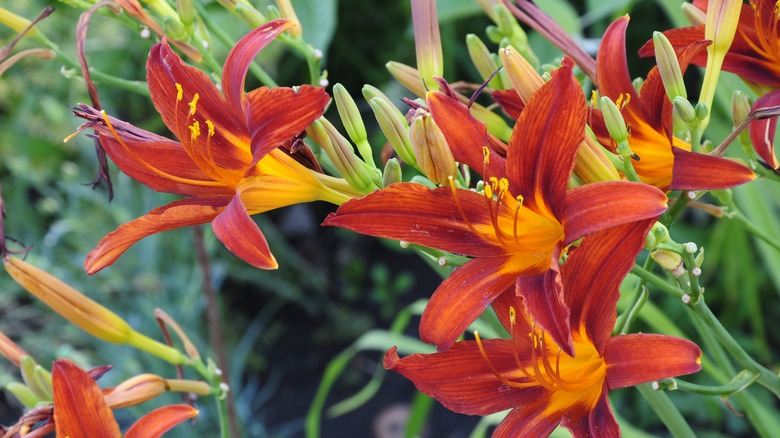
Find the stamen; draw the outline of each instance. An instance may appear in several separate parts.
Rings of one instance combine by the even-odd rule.
[[[93,123],[86,123],[81,126],[74,132],[63,139],[63,143],[66,143],[73,138],[79,134],[93,125]]]
[[[458,198],[457,190],[452,174],[448,178],[449,186],[451,189],[453,197],[456,207],[464,222],[471,232],[478,236],[479,234],[469,219],[464,210]]]
[[[182,87],[180,83],[175,83],[175,86],[177,90],[177,102],[182,100],[183,98],[183,91]]]
[[[478,331],[475,331],[474,334],[476,342],[482,356],[486,362],[490,370],[496,377],[499,381],[511,387],[520,388],[527,387],[530,385],[517,382],[513,382],[508,380],[497,371],[488,357],[483,345],[480,337]]]
[[[519,213],[523,206],[524,198],[521,194],[516,197],[516,206],[514,215],[513,228],[513,232],[515,241],[519,243],[518,225],[519,219]]]
[[[199,94],[195,93],[192,99],[188,104],[190,108],[189,115],[189,116],[193,116],[196,112],[197,103],[199,99]]]

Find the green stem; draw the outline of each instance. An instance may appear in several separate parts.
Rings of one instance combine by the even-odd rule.
[[[227,410],[227,397],[215,397],[215,401],[217,406],[217,410],[219,421],[220,434],[221,438],[230,438]]]
[[[671,228],[671,226],[674,221],[688,204],[691,200],[687,196],[688,191],[682,191],[677,199],[661,217],[661,218],[658,220],[668,228]]]
[[[640,281],[637,283],[632,301],[627,310],[621,314],[617,321],[614,332],[620,334],[624,334],[628,333],[630,325],[638,315],[642,307],[645,303],[648,297],[647,289],[644,286],[645,280],[640,278]],[[653,260],[650,256],[645,261],[643,269],[649,271],[653,265]]]
[[[640,393],[660,418],[675,438],[695,438],[696,436],[682,415],[665,392],[653,390],[649,384],[637,385],[636,387]]]
[[[700,385],[676,379],[669,379],[659,382],[659,386],[663,389],[672,390],[676,390],[710,396],[729,397],[742,390],[756,381],[759,376],[746,370],[736,376],[731,383],[717,386],[712,386]]]
[[[780,252],[780,242],[764,230],[758,227],[743,214],[735,205],[730,205],[727,210],[725,217],[737,224],[747,231],[765,242]]]
[[[149,91],[145,81],[134,81],[123,79],[109,75],[93,68],[89,68],[90,76],[97,82],[136,93],[142,95],[149,96]],[[80,71],[81,67],[79,63],[74,60],[61,51],[58,46],[50,41],[45,40],[46,46],[54,52],[58,60],[62,62],[68,67]]]
[[[686,293],[680,289],[668,283],[648,270],[638,265],[635,265],[630,272],[648,283],[652,284],[661,290],[673,296],[678,299],[682,300]]]

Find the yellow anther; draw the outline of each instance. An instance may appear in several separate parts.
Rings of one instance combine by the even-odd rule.
[[[191,116],[195,114],[198,100],[199,100],[199,94],[195,93],[192,99],[188,105],[189,105],[190,109],[189,115]]]
[[[510,306],[509,311],[510,322],[513,326],[515,324],[516,320],[516,311],[514,307],[512,306]]]
[[[621,105],[625,94],[621,93],[618,98],[615,102],[615,106],[618,108],[622,108]]]
[[[176,82],[175,86],[177,90],[177,101],[181,101],[183,98],[183,90],[181,84],[177,83]]]
[[[193,123],[189,128],[191,132],[191,140],[194,141],[199,137],[200,133],[200,126],[198,121],[194,121]]]
[[[499,192],[505,192],[508,190],[509,184],[507,179],[505,178],[501,178],[498,183]]]
[[[598,101],[598,94],[596,90],[592,90],[591,96],[590,103],[592,107],[595,107]]]
[[[489,164],[490,160],[489,158],[490,156],[490,151],[488,147],[484,146],[483,147],[483,160],[484,164]]]
[[[616,102],[616,106],[621,110],[625,108],[629,103],[632,96],[628,93],[621,93],[617,101]]]
[[[496,177],[490,177],[489,180],[489,184],[494,191],[498,189],[498,178]]]
[[[493,195],[493,191],[491,187],[491,186],[486,184],[484,187],[484,191],[486,198],[491,199],[492,199]]]
[[[214,125],[213,124],[210,120],[206,120],[205,123],[207,125],[208,131],[208,136],[211,137],[214,135],[215,131]]]
[[[521,195],[519,195],[516,197],[517,205],[518,203],[517,207],[519,210],[522,206],[524,201],[524,197]]]

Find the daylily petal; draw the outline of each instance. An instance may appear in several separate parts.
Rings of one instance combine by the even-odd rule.
[[[568,245],[586,235],[624,223],[660,216],[666,209],[666,203],[667,199],[664,193],[654,187],[640,183],[624,181],[609,181],[589,184],[570,190],[566,199],[563,221],[566,237],[563,245]]]
[[[400,240],[470,256],[480,257],[502,255],[501,248],[491,241],[486,241],[482,233],[474,233],[473,227],[492,231],[492,224],[485,208],[486,200],[485,196],[466,190],[457,190],[458,204],[455,203],[452,188],[440,188],[432,190],[422,185],[413,183],[396,183],[361,198],[344,203],[337,211],[326,218],[322,225],[347,228],[362,234]],[[459,204],[463,213],[458,210]]]
[[[517,120],[525,107],[525,105],[517,93],[513,88],[508,90],[494,90],[491,94],[492,98],[510,118]]]
[[[322,115],[330,98],[323,88],[304,85],[296,90],[288,87],[271,88],[262,87],[251,92],[246,95],[246,117],[251,139],[252,164],[254,164],[266,155],[271,150],[276,148],[305,129],[311,123]]]
[[[481,174],[483,178],[495,177],[500,178],[504,176],[504,159],[490,146],[494,143],[489,139],[486,125],[472,116],[468,108],[457,99],[440,92],[432,92],[427,94],[427,102],[432,116],[444,135],[456,161],[465,164]],[[488,148],[489,158],[485,159],[484,148]]]
[[[749,168],[735,161],[729,159],[691,152],[678,148],[672,148],[674,156],[674,167],[672,183],[668,186],[670,190],[719,190],[734,187],[753,180],[757,177]]]
[[[114,263],[127,249],[139,240],[149,235],[168,230],[209,222],[217,216],[228,202],[229,198],[215,197],[217,198],[201,198],[180,200],[155,209],[143,216],[122,225],[102,239],[95,248],[88,254],[84,264],[86,272],[91,275]]]
[[[226,209],[216,216],[212,222],[212,229],[219,240],[232,252],[238,257],[255,267],[262,269],[278,269],[278,264],[271,252],[263,233],[250,216],[239,195],[231,200]]]
[[[755,150],[759,157],[771,166],[772,168],[777,169],[780,165],[774,153],[774,142],[778,117],[772,117],[767,119],[754,120],[750,122],[750,137]],[[753,106],[753,111],[758,109],[780,105],[780,90],[774,90],[756,100]]]
[[[541,397],[529,400],[529,402],[524,404],[520,404],[506,416],[493,433],[492,438],[536,437],[540,437],[549,436],[552,432],[559,424],[564,413],[559,412],[551,413],[547,411],[547,394],[541,393]]]
[[[506,171],[511,194],[523,196],[525,205],[539,212],[550,211],[554,217],[561,219],[563,212],[568,180],[571,174],[577,149],[584,138],[586,107],[582,89],[572,73],[572,63],[564,61],[563,66],[552,72],[552,79],[544,84],[532,97],[518,120],[509,143],[506,165]]]
[[[431,297],[423,313],[420,325],[420,337],[424,342],[436,344],[438,351],[447,350],[468,327],[487,307],[495,298],[514,284],[517,274],[507,258],[478,258],[470,261],[454,271],[436,290]]]
[[[257,54],[282,32],[295,26],[294,22],[279,19],[271,21],[251,31],[237,42],[230,51],[226,59],[223,70],[223,89],[228,103],[235,113],[240,114],[244,112],[244,103],[243,99],[245,79],[250,66]]]
[[[152,101],[167,127],[187,146],[191,148],[191,161],[198,156],[210,157],[219,169],[246,169],[250,161],[249,138],[242,111],[229,107],[222,95],[208,76],[199,69],[184,64],[180,57],[164,42],[152,46],[147,64],[147,79]],[[191,127],[197,121],[204,133],[193,141]],[[207,135],[206,120],[214,126],[213,135]]]
[[[561,269],[565,300],[571,311],[570,319],[573,330],[583,327],[598,351],[603,353],[605,344],[610,336],[616,319],[616,306],[619,295],[620,284],[633,265],[637,254],[644,247],[646,234],[655,222],[655,217],[645,220],[628,223],[588,236],[578,248],[574,249]]]
[[[600,436],[609,437],[620,437],[620,429],[612,412],[609,401],[606,383],[596,406],[583,412],[579,412],[575,415],[569,412],[562,418],[561,425],[565,427],[571,431],[574,437],[596,437]]]
[[[435,398],[447,408],[456,412],[472,415],[486,415],[535,402],[547,392],[544,388],[537,386],[518,388],[507,385],[498,379],[491,369],[487,360],[482,355],[476,341],[465,341],[457,343],[445,352],[430,354],[414,354],[400,359],[394,346],[385,354],[384,367],[400,373],[412,381],[421,392]],[[495,370],[501,374],[517,374],[512,343],[506,340],[483,340],[482,344],[486,355]]]
[[[597,69],[599,93],[603,96],[607,96],[614,101],[618,99],[621,94],[627,93],[630,97],[629,106],[633,105],[639,108],[639,96],[634,89],[631,76],[628,69],[626,54],[625,34],[629,19],[627,15],[614,20],[604,33],[597,55]],[[643,120],[648,118],[642,113]]]
[[[125,433],[124,438],[157,438],[161,436],[170,429],[181,423],[198,415],[198,411],[190,406],[181,404],[160,407],[146,414],[132,425]]]
[[[569,321],[569,309],[564,301],[563,286],[560,280],[557,257],[551,261],[551,268],[546,273],[533,276],[520,276],[517,281],[517,295],[523,298],[527,312],[532,316],[536,324],[549,333],[552,338],[567,355],[574,356],[574,348]]]
[[[630,334],[608,338],[604,352],[604,358],[607,364],[607,372],[606,383],[610,389],[621,388],[692,373],[700,371],[701,349],[691,341],[669,336],[650,334]]]
[[[111,410],[104,401],[102,393],[95,381],[85,371],[68,360],[58,358],[52,366],[52,375],[54,414],[57,437],[81,438],[102,437],[121,437],[121,433]]]

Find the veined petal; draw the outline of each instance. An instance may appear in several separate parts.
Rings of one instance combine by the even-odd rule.
[[[146,414],[132,425],[125,433],[124,438],[157,438],[161,436],[170,429],[181,423],[198,415],[197,410],[188,405],[179,404],[160,407]]]
[[[423,313],[420,325],[420,337],[424,342],[436,344],[438,351],[447,350],[468,327],[487,307],[496,297],[503,293],[514,284],[518,274],[515,267],[510,264],[510,258],[501,258],[491,257],[473,259],[454,271],[436,290],[431,297]]]
[[[559,424],[563,416],[562,412],[551,413],[547,412],[547,407],[549,394],[541,393],[539,398],[530,400],[528,403],[517,405],[518,407],[512,410],[499,425],[493,433],[493,438],[536,437],[540,437],[549,436],[552,432]]]
[[[184,64],[180,57],[164,42],[152,47],[147,64],[147,79],[152,100],[166,125],[184,144],[193,161],[201,157],[212,163],[214,167],[235,170],[246,169],[251,159],[249,147],[249,136],[242,113],[230,107],[217,88],[205,73],[198,69]],[[204,134],[193,140],[192,126],[197,122]],[[213,125],[213,136],[208,134],[207,121]]]
[[[274,88],[262,87],[251,92],[246,95],[246,118],[251,139],[252,164],[256,163],[270,151],[301,132],[311,123],[322,115],[330,98],[323,88],[304,85],[295,90],[288,87],[282,87]]]
[[[574,356],[574,346],[569,319],[570,310],[564,301],[563,286],[560,280],[557,257],[551,261],[551,268],[545,273],[533,276],[525,275],[518,278],[516,285],[516,294],[523,298],[527,312],[532,316],[535,323],[545,330],[566,354]]]
[[[486,415],[535,402],[547,392],[543,387],[531,384],[527,387],[513,387],[505,384],[493,373],[488,362],[482,354],[476,342],[472,341],[460,341],[444,352],[429,354],[414,354],[400,359],[394,346],[387,353],[384,360],[384,368],[400,373],[412,381],[420,391],[436,399],[450,410],[468,415]],[[502,375],[514,375],[518,374],[511,341],[497,339],[482,341],[485,354],[496,371]],[[512,381],[522,381],[515,377]]]
[[[66,359],[57,359],[52,366],[52,375],[54,414],[57,437],[81,438],[102,437],[121,437],[121,433],[111,410],[104,401],[102,393],[95,381],[85,371]]]
[[[432,116],[444,135],[456,161],[465,164],[481,174],[484,179],[492,177],[500,178],[504,176],[504,158],[493,149],[485,123],[475,119],[465,105],[455,98],[448,96],[441,92],[429,92],[427,96],[427,102]],[[484,148],[488,148],[489,158],[485,159]]]
[[[774,143],[778,117],[772,117],[770,118],[751,121],[749,126],[750,132],[750,137],[756,152],[762,160],[769,164],[772,168],[777,169],[780,165],[774,153]],[[775,90],[755,100],[752,110],[754,111],[762,108],[780,105],[780,90]]]
[[[749,168],[733,160],[704,154],[691,152],[676,148],[672,148],[674,155],[674,169],[672,182],[668,189],[673,190],[719,190],[734,187],[753,180],[757,177]]]
[[[582,245],[572,251],[561,270],[565,301],[571,311],[570,321],[574,331],[582,326],[598,352],[603,352],[605,345],[611,334],[616,318],[616,306],[619,295],[620,284],[631,268],[638,253],[643,249],[647,232],[655,221],[655,217],[617,226],[589,236],[583,240]]]
[[[122,225],[102,239],[95,248],[88,254],[84,264],[86,272],[91,275],[111,265],[131,246],[139,240],[149,235],[177,228],[209,222],[213,219],[222,211],[229,201],[228,197],[215,197],[211,198],[200,198],[180,200],[155,209],[143,216]]]
[[[229,204],[225,210],[215,217],[212,223],[212,228],[219,240],[235,255],[255,267],[262,269],[278,269],[278,264],[271,252],[263,233],[250,216],[238,193]]]
[[[457,189],[457,204],[451,188],[440,188],[432,190],[422,185],[413,183],[396,183],[361,198],[347,202],[324,220],[323,225],[343,227],[362,234],[400,240],[470,256],[497,256],[502,254],[502,248],[487,237],[488,230],[493,230],[491,221],[487,213],[485,196],[466,190]],[[475,227],[486,230],[479,233]]]
[[[586,235],[621,224],[649,218],[658,218],[666,209],[666,196],[660,190],[646,184],[624,181],[610,181],[589,184],[570,190],[566,199],[563,222],[565,231],[564,245],[568,245]]]
[[[572,63],[565,60],[562,67],[552,72],[552,79],[544,84],[532,97],[518,120],[509,143],[506,165],[506,171],[511,194],[523,196],[525,205],[534,210],[541,212],[548,211],[559,220],[563,215],[567,184],[573,168],[576,152],[584,137],[585,128],[586,108],[583,92],[579,84],[572,74]]]
[[[625,37],[626,30],[629,20],[629,16],[624,16],[613,21],[604,33],[597,55],[597,71],[599,92],[602,96],[606,96],[616,101],[621,94],[627,93],[630,97],[629,105],[640,108],[638,103],[639,97],[633,86],[627,63]],[[641,118],[648,120],[643,113]]]
[[[583,410],[583,407],[575,407],[564,415],[561,425],[569,429],[574,437],[620,437],[620,429],[613,414],[609,402],[606,382],[604,388],[595,407],[590,408]]]
[[[513,88],[508,90],[495,90],[490,94],[493,99],[510,118],[517,120],[525,107],[525,105],[517,93]]]
[[[294,22],[280,19],[271,21],[251,31],[237,42],[230,51],[226,59],[223,70],[223,88],[227,101],[235,114],[244,114],[244,103],[243,98],[246,75],[250,66],[257,54],[282,32],[295,26]]]
[[[604,352],[604,358],[607,364],[607,372],[606,383],[610,389],[621,388],[692,373],[699,371],[701,367],[701,350],[697,345],[690,341],[670,336],[650,334],[630,334],[608,338]]]

